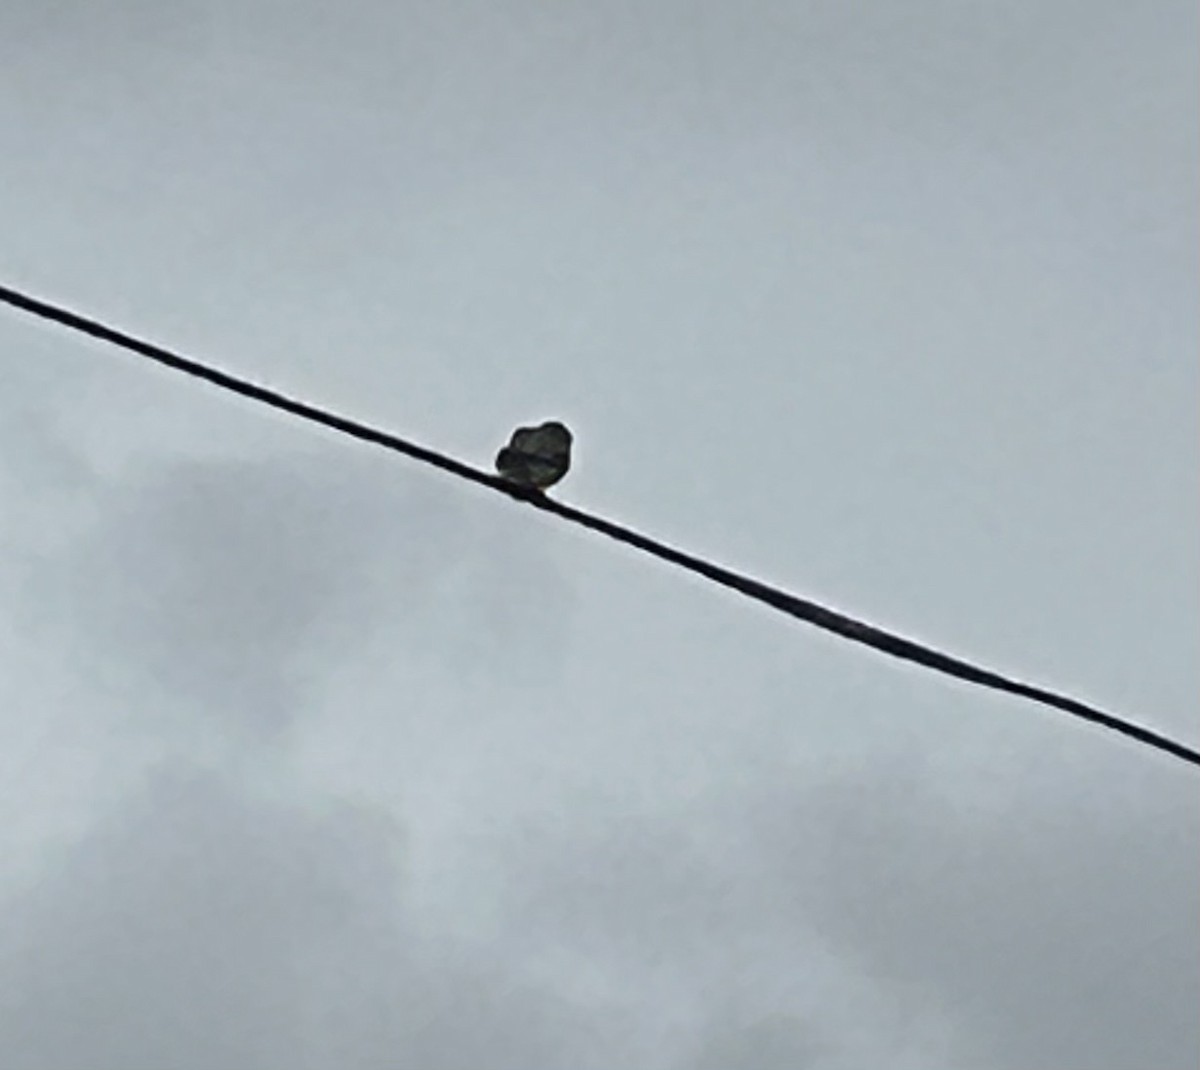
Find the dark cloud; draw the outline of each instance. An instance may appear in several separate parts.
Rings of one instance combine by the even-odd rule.
[[[680,1065],[678,1070],[796,1070],[832,1070],[844,1062],[827,1060],[825,1046],[820,1040],[821,1031],[810,1023],[779,1015],[721,1032],[714,1030],[695,1057]]]
[[[1176,771],[1120,752],[1108,765],[1108,779],[1080,776],[1067,765],[1063,781],[1051,787],[1019,774],[990,805],[949,791],[934,773],[897,753],[890,763],[869,763],[853,776],[785,787],[776,773],[732,802],[721,793],[697,799],[685,818],[633,814],[587,828],[577,820],[565,835],[527,833],[509,851],[523,878],[511,883],[514,927],[535,945],[568,946],[582,961],[601,962],[618,974],[675,979],[719,1005],[795,970],[799,979],[782,999],[805,1022],[824,1020],[822,1032],[798,1024],[717,1037],[714,1050],[745,1050],[746,1066],[791,1065],[756,1053],[761,1045],[802,1049],[814,1067],[854,1049],[856,1038],[816,978],[828,973],[829,959],[856,962],[872,993],[904,1018],[942,1024],[961,1058],[988,1067],[1074,1066],[1113,1070],[1144,1064],[1186,1070],[1200,1054],[1200,1031],[1194,1011],[1200,992],[1200,921],[1195,909],[1200,873],[1194,850],[1200,822]]]
[[[569,636],[571,595],[544,547],[528,535],[529,518],[517,517],[501,502],[466,510],[449,497],[449,487],[427,487],[388,458],[356,459],[351,450],[258,461],[232,460],[179,461],[109,485],[95,498],[97,519],[60,552],[42,554],[23,584],[26,610],[35,627],[57,635],[70,632],[97,674],[111,679],[128,673],[153,686],[142,703],[158,717],[166,710],[185,710],[236,731],[271,738],[287,728],[306,706],[324,671],[353,652],[385,644],[391,660],[401,664],[433,659],[458,676],[494,674],[498,680],[533,680],[556,672]]]
[[[797,916],[862,960],[865,971],[889,990],[936,1007],[961,1025],[997,1067],[1074,1066],[1113,1070],[1144,1064],[1183,1070],[1200,1058],[1200,1025],[1194,1012],[1200,993],[1200,918],[1195,909],[1200,873],[1193,846],[1200,831],[1200,819],[1177,772],[1151,760],[1120,752],[1107,763],[1107,777],[1072,778],[988,808],[938,794],[915,770],[876,768],[861,780],[837,782],[795,798],[777,797],[755,815],[756,828],[775,827],[775,836],[758,842],[776,877],[792,890]]]
[[[347,809],[317,820],[251,799],[216,777],[183,768],[164,768],[136,795],[47,873],[37,896],[10,907],[10,917],[22,919],[5,954],[5,990],[12,994],[0,1029],[6,1064],[16,1067],[282,1066],[301,1058],[304,1046],[296,1018],[311,957],[331,936],[361,941],[388,928],[379,909],[398,884],[381,830]]]
[[[524,1070],[532,1066],[591,1065],[577,1013],[550,993],[528,988],[483,955],[461,952],[422,937],[418,919],[404,916],[403,835],[386,815],[330,800],[318,808],[262,797],[212,772],[170,763],[155,770],[144,786],[48,869],[36,893],[8,905],[0,971],[0,1054],[10,1070],[133,1070],[344,1066],[352,1070],[414,1066],[449,1070],[486,1065]]]
[[[364,570],[380,546],[365,515],[371,499],[356,495],[357,518],[346,517],[346,485],[299,458],[294,462],[184,462],[162,467],[146,477],[109,489],[96,525],[69,558],[48,560],[39,597],[43,613],[88,634],[91,650],[116,666],[132,667],[157,685],[159,697],[201,707],[210,715],[271,735],[290,724],[309,676],[304,658],[323,644],[342,649],[369,631],[371,605],[365,594]]]

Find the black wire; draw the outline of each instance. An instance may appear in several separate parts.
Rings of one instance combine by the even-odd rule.
[[[1194,765],[1200,765],[1200,751],[1070,697],[1012,679],[862,622],[673,548],[610,521],[563,504],[424,447],[222,372],[64,309],[0,285],[0,300],[17,308],[101,340],[250,399],[367,442],[373,443],[505,494],[693,572],[819,628],[890,655],[981,686],[1023,697],[1107,728]]]

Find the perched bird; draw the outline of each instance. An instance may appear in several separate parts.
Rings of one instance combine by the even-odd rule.
[[[515,484],[541,491],[562,479],[569,469],[572,435],[565,425],[557,421],[549,421],[537,427],[522,427],[515,430],[508,445],[500,450],[495,462],[497,470],[503,478]]]

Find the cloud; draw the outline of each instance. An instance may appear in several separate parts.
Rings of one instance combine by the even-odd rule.
[[[589,1065],[578,1014],[550,993],[527,989],[483,956],[423,938],[418,919],[404,916],[403,837],[393,821],[377,811],[329,800],[316,807],[247,790],[223,775],[178,762],[165,763],[49,870],[36,892],[6,906],[6,933],[0,965],[0,1049],[9,1070],[131,1070],[305,1067],[390,1068],[398,1065],[442,1068]]]
[[[821,1070],[834,1067],[835,1063],[825,1059],[825,1046],[817,1039],[821,1031],[810,1023],[779,1016],[724,1031],[714,1031],[693,1059],[680,1066],[679,1070],[728,1070],[735,1067],[739,1070]]]
[[[543,543],[529,537],[531,519],[497,502],[466,509],[451,496],[454,490],[399,471],[393,457],[360,458],[343,446],[324,453],[257,460],[202,459],[162,463],[95,490],[95,521],[56,551],[38,555],[24,583],[25,611],[34,627],[69,640],[97,677],[117,681],[154,718],[181,711],[235,734],[278,739],[307,708],[325,675],[353,655],[381,645],[398,666],[433,659],[448,672],[527,682],[553,672],[567,651],[572,595]]]
[[[1185,806],[1177,772],[1160,763],[1122,750],[1104,764],[1107,775],[1074,779],[1069,772],[1049,790],[1026,781],[1026,797],[1012,796],[996,807],[963,806],[951,792],[944,796],[913,768],[875,768],[864,777],[773,800],[773,815],[760,808],[757,827],[775,830],[759,845],[770,872],[794,892],[797,915],[860,961],[867,974],[918,1006],[931,1004],[946,1013],[999,1067],[1086,1066],[1095,1070],[1121,1070],[1138,1064],[1185,1069],[1200,1055],[1200,1030],[1193,1010],[1200,995],[1200,927],[1194,907],[1200,872],[1192,847],[1200,831],[1196,808]]]
[[[1184,1070],[1200,1051],[1194,1008],[1200,993],[1200,927],[1194,908],[1200,873],[1191,847],[1200,831],[1200,819],[1185,805],[1176,771],[1118,748],[1102,777],[1081,776],[1068,765],[1053,786],[1015,769],[995,798],[982,803],[899,752],[821,781],[796,782],[781,766],[733,795],[713,784],[682,814],[638,813],[586,823],[578,815],[556,836],[551,827],[507,842],[511,927],[531,949],[559,948],[557,954],[641,989],[664,989],[711,1009],[714,1023],[697,1026],[716,1052],[741,1051],[745,1066],[838,1065],[890,1042],[917,1065],[969,1065],[1021,1070],[1043,1065],[1118,1070],[1141,1064]],[[791,1022],[749,1029],[770,1008]]]
[[[46,562],[39,589],[43,613],[86,634],[91,656],[155,684],[160,702],[199,705],[210,715],[270,735],[285,729],[295,714],[306,679],[306,660],[320,647],[346,645],[367,627],[364,566],[377,549],[368,525],[355,526],[344,514],[348,484],[334,482],[330,472],[297,460],[257,462],[203,460],[160,465],[147,474],[109,488],[94,528],[63,557]]]

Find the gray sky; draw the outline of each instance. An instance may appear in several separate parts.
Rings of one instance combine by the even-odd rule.
[[[886,661],[484,491],[239,402],[10,312],[3,312],[0,835],[0,1061],[7,1070],[434,1070],[646,1067],[650,1070],[1191,1070],[1200,1058],[1200,807],[1187,767],[1069,719]],[[1084,697],[1196,744],[1200,637],[1196,9],[1182,0],[861,3],[339,4],[240,1],[15,3],[0,6],[0,177],[5,281],[485,466],[515,424],[557,416],[576,431],[576,466],[558,496],[898,630]]]

